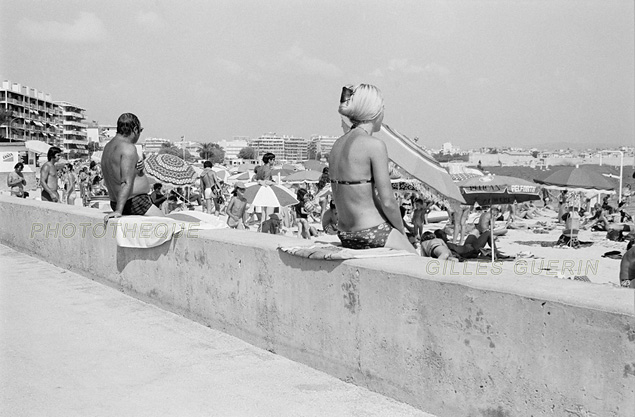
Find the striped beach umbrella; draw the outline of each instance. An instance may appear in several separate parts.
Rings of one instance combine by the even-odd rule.
[[[166,154],[150,154],[145,160],[145,173],[157,182],[177,186],[183,186],[192,184],[196,180],[197,175],[193,167],[182,159],[174,155]]]
[[[247,202],[255,206],[272,207],[284,207],[297,204],[298,200],[294,196],[291,190],[279,185],[265,185],[255,184],[247,187],[244,196]]]

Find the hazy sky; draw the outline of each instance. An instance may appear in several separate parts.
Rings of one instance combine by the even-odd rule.
[[[385,123],[410,136],[418,136],[423,144],[433,148],[448,140],[464,148],[483,146],[528,146],[558,141],[633,145],[635,141],[635,62],[634,0],[564,0],[358,1],[230,0],[226,1],[0,0],[0,77],[50,93],[54,100],[67,100],[87,109],[87,119],[113,125],[121,112],[133,112],[140,117],[146,136],[207,142],[272,132],[308,138],[312,134],[341,135],[337,108],[342,85],[363,82],[376,84],[384,93],[386,108]]]

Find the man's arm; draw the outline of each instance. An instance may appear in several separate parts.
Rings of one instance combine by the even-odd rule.
[[[132,192],[135,178],[137,171],[136,166],[138,158],[135,147],[133,146],[129,149],[124,149],[120,161],[120,171],[121,185],[120,190],[117,196],[117,206],[114,213],[122,215],[124,207]]]

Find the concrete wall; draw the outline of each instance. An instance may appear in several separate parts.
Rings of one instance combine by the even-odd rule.
[[[0,196],[0,242],[86,276],[297,361],[442,416],[635,416],[635,319],[633,290],[534,276],[530,278],[503,274],[496,276],[427,275],[425,258],[385,258],[339,262],[299,259],[277,251],[277,246],[308,243],[298,239],[230,230],[198,232],[198,237],[180,238],[151,250],[117,248],[110,229],[103,238],[103,214],[89,209]]]

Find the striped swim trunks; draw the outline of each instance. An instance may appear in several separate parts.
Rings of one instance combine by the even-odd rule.
[[[152,205],[152,201],[149,194],[140,194],[132,197],[126,201],[123,211],[122,215],[143,215],[149,210]],[[110,201],[110,205],[112,210],[116,210],[117,202]]]

